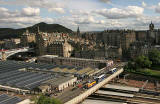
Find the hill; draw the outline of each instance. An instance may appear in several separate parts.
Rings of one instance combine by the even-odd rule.
[[[40,31],[45,32],[51,33],[54,32],[61,32],[66,33],[70,33],[74,32],[72,30],[65,27],[61,25],[57,24],[49,24],[42,22],[37,24],[36,24],[30,27],[17,29],[7,28],[0,28],[0,40],[2,39],[15,38],[20,37],[26,30],[27,29],[32,33],[36,33],[37,31],[37,27],[39,26]]]

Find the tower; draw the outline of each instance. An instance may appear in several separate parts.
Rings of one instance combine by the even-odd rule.
[[[37,33],[39,33],[40,32],[39,25],[37,28]]]
[[[149,26],[149,30],[152,31],[154,30],[154,25],[151,20],[151,24]]]
[[[78,25],[77,32],[77,36],[80,36],[80,30]]]

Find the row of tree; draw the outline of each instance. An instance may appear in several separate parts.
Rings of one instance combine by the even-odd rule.
[[[125,69],[134,69],[135,70],[145,68],[149,68],[155,66],[159,66],[160,64],[160,51],[156,49],[153,50],[148,53],[148,56],[146,56],[142,55],[137,57],[131,61],[129,61],[127,66],[125,66]]]

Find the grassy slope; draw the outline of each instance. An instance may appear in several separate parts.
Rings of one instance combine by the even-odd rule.
[[[136,74],[140,74],[145,76],[149,76],[157,78],[160,78],[160,71],[149,69],[141,69],[137,71],[131,70],[129,71],[128,69],[127,72],[135,73]]]

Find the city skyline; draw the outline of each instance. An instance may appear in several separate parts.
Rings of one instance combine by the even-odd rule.
[[[148,0],[97,0],[38,0],[34,1],[26,0],[0,0],[0,19],[1,25],[0,23],[0,28],[19,28],[31,26],[34,24],[41,22],[60,24],[65,26],[75,31],[79,25],[81,31],[100,31],[106,29],[133,29],[144,30],[148,29],[148,25],[151,21],[155,24],[155,28],[160,28],[160,1],[156,0],[152,1]]]

